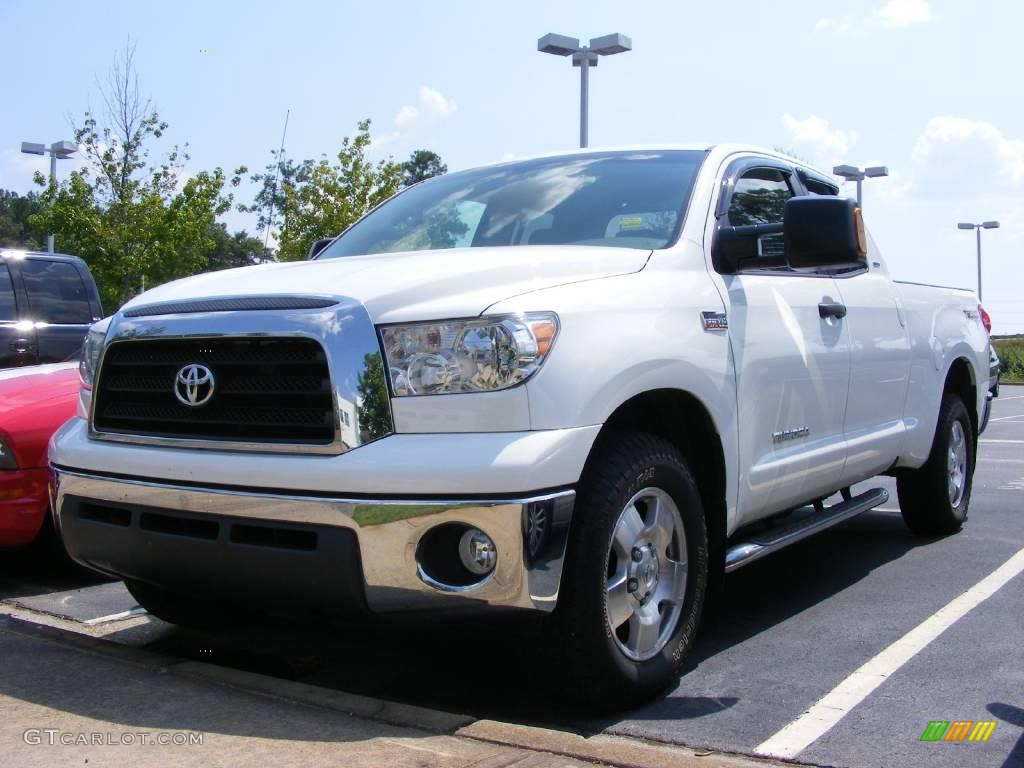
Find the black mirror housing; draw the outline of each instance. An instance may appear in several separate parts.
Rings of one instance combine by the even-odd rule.
[[[782,235],[784,225],[779,224],[764,224],[732,226],[727,224],[721,224],[717,227],[713,249],[713,261],[719,273],[732,274],[744,268],[768,263],[762,258],[759,242],[762,237]]]
[[[333,236],[326,238],[322,238],[315,241],[310,247],[307,258],[310,260],[314,259],[324,248],[334,240]]]
[[[839,269],[867,269],[867,241],[860,209],[855,200],[828,196],[803,196],[789,199],[785,204],[784,220],[785,253],[789,266],[794,269],[834,268]]]

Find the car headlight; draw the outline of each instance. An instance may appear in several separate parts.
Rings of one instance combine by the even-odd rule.
[[[539,369],[550,351],[558,332],[557,316],[553,313],[532,313],[524,315],[387,326],[380,329],[394,396],[409,396],[496,391],[515,386],[525,381]]]
[[[80,355],[79,368],[80,379],[83,387],[91,390],[93,385],[106,335],[106,327],[102,330],[90,330],[84,339]]]
[[[16,470],[18,466],[13,454],[3,439],[4,438],[0,438],[0,470]]]

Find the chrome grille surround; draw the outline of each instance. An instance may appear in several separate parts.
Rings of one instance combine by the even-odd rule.
[[[271,442],[160,436],[147,434],[127,434],[96,429],[95,420],[97,398],[92,393],[88,398],[90,439],[169,447],[258,452],[317,454],[340,454],[392,433],[394,429],[383,363],[375,329],[364,307],[355,299],[337,296],[331,306],[305,309],[218,311],[128,317],[119,312],[110,323],[93,393],[99,392],[105,372],[104,361],[112,344],[130,344],[135,340],[174,340],[223,339],[228,340],[311,339],[323,347],[329,372],[334,421],[333,438],[329,443]],[[371,420],[370,401],[374,401],[375,415]],[[384,388],[365,388],[377,382]],[[360,382],[365,382],[364,391],[360,393]],[[366,414],[363,425],[358,417]]]

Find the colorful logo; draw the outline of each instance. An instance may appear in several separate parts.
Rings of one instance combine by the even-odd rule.
[[[987,741],[994,729],[997,721],[930,721],[919,740],[924,742],[947,741],[951,742],[972,741]]]

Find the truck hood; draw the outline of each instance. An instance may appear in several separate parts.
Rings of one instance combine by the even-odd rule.
[[[163,285],[143,294],[124,305],[126,309],[177,300],[266,295],[340,295],[361,301],[375,323],[476,316],[493,303],[521,294],[558,285],[636,272],[644,268],[651,250],[586,246],[536,246],[450,249],[345,257],[324,260],[263,265],[203,274]]]

